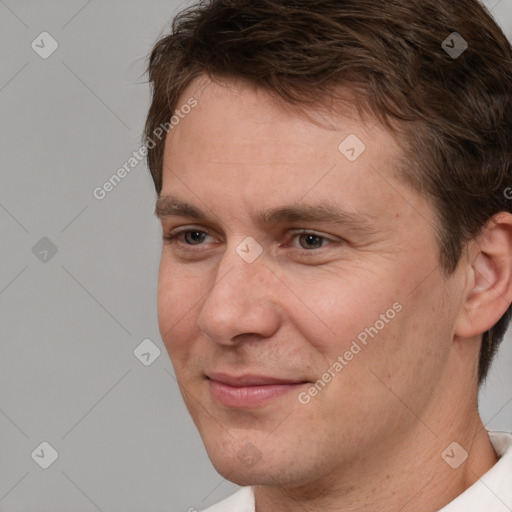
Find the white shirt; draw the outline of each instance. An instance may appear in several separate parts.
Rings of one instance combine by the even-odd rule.
[[[501,432],[488,432],[492,444],[499,459],[497,463],[474,484],[446,506],[437,512],[512,512],[512,434]],[[207,509],[203,512],[255,512],[255,502],[252,487],[243,487],[236,493]]]

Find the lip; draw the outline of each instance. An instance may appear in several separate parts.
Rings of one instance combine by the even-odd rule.
[[[251,408],[265,405],[298,389],[303,386],[309,383],[301,380],[274,377],[261,375],[247,374],[239,376],[234,376],[223,373],[212,373],[207,376],[210,391],[213,398],[223,406],[231,408]]]

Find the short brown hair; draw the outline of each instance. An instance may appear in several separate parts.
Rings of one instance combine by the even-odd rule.
[[[503,192],[512,186],[512,50],[509,42],[484,6],[476,0],[253,0],[210,0],[200,2],[181,12],[173,21],[171,34],[158,41],[150,56],[148,70],[153,93],[144,133],[147,142],[156,128],[169,121],[185,88],[197,77],[206,76],[212,79],[246,80],[295,105],[315,106],[332,100],[343,86],[356,93],[358,110],[372,114],[392,130],[399,125],[405,134],[404,152],[408,164],[404,179],[433,202],[438,218],[437,234],[440,263],[447,277],[454,272],[466,243],[477,236],[493,215],[512,209]],[[478,373],[480,383],[485,379],[493,357],[506,331],[512,312],[510,305],[502,318],[482,336]],[[148,151],[147,160],[157,193],[161,193],[164,143],[163,139]],[[463,50],[466,42],[468,46],[460,55],[449,50]]]

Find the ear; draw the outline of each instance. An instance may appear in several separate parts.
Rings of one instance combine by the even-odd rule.
[[[455,335],[464,338],[472,337],[483,333],[495,325],[507,310],[512,301],[512,214],[507,212],[501,212],[491,218],[479,236],[468,244],[468,278],[462,299],[461,310],[455,328]]]

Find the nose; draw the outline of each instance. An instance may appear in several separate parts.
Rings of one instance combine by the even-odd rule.
[[[263,254],[251,263],[244,261],[233,248],[226,250],[218,266],[215,280],[202,305],[198,318],[198,327],[209,339],[216,343],[226,345],[233,345],[239,343],[243,340],[251,340],[269,338],[278,330],[280,323],[280,311],[276,299],[277,285],[276,278],[267,266]]]

